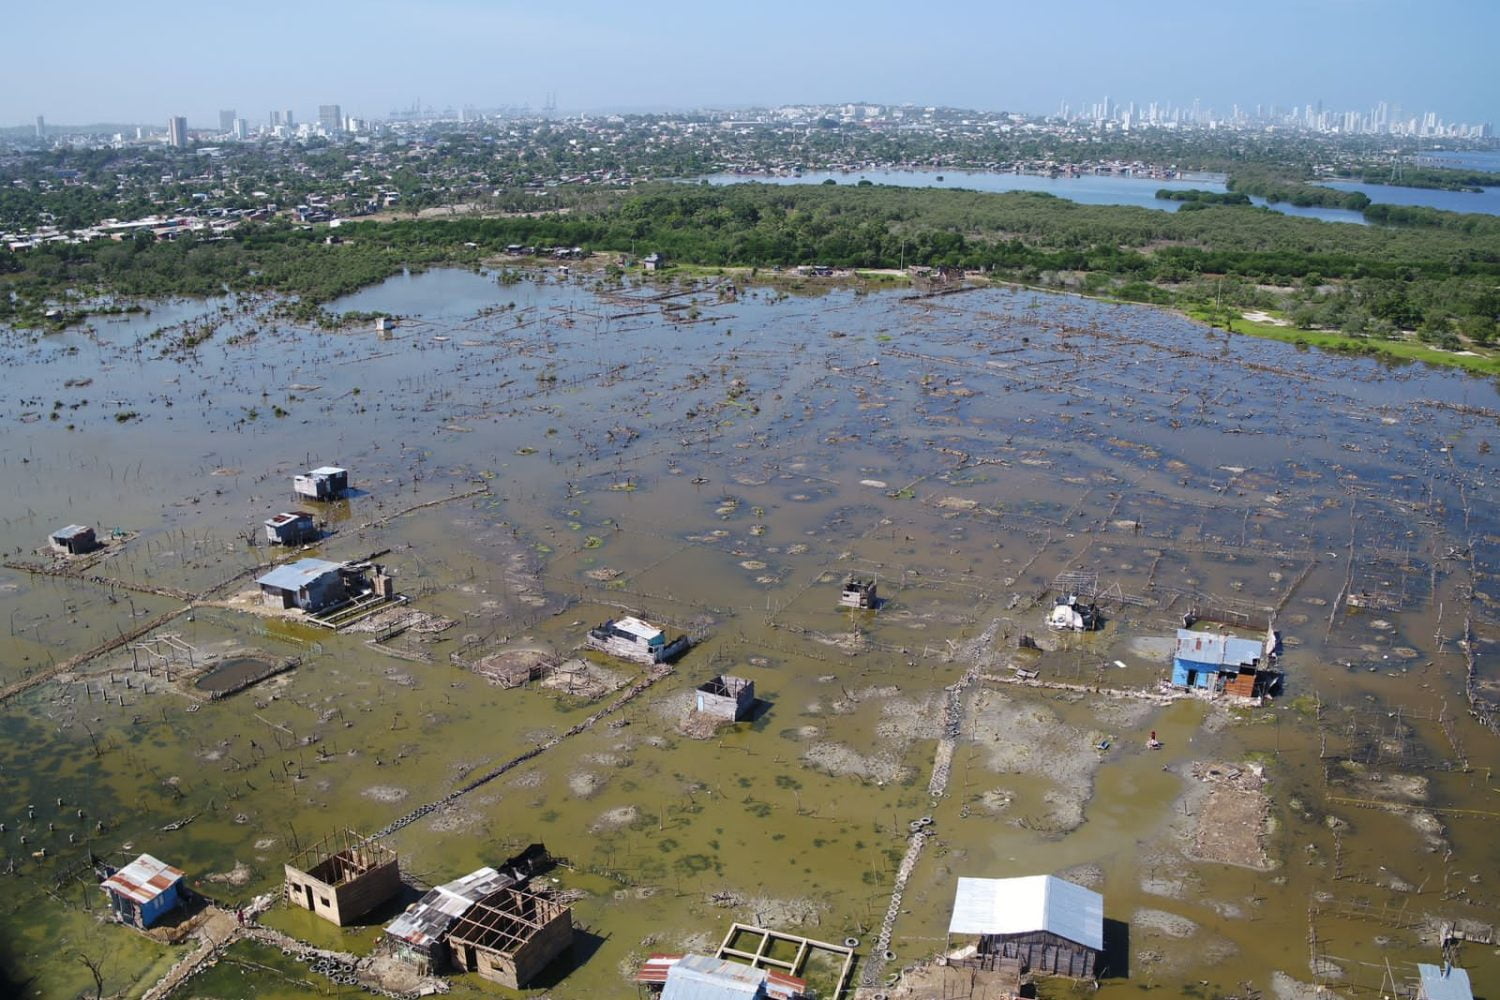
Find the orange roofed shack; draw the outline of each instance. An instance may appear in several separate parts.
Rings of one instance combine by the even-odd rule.
[[[391,849],[351,831],[332,834],[301,852],[284,865],[286,899],[340,926],[344,926],[397,895],[401,888],[398,856]]]
[[[110,875],[100,886],[108,896],[114,913],[121,922],[143,929],[151,927],[164,915],[181,904],[184,872],[164,863],[148,854],[142,854],[134,861]]]

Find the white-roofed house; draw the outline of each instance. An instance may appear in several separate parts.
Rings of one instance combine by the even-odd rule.
[[[1021,972],[1085,978],[1094,978],[1098,958],[1104,949],[1102,895],[1054,876],[1038,875],[1008,878],[959,878],[948,934],[954,936],[977,936],[977,956],[1019,961]]]

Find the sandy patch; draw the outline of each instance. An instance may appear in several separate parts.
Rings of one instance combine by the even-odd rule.
[[[253,873],[251,868],[242,862],[237,861],[234,867],[228,872],[208,874],[204,876],[204,881],[216,884],[225,884],[237,887],[241,887],[248,884],[251,880]]]
[[[608,778],[593,772],[581,771],[569,775],[568,782],[570,791],[574,797],[582,799],[590,798],[597,794],[608,783]]]
[[[875,781],[882,784],[897,781],[906,773],[899,760],[889,754],[864,755],[840,743],[826,741],[813,744],[802,755],[803,762],[809,766],[837,776],[851,776]]]
[[[990,769],[1001,774],[1013,773],[1030,774],[1046,779],[1054,786],[1042,795],[1048,810],[1044,815],[1022,817],[1016,821],[1041,832],[1066,832],[1082,824],[1084,806],[1092,794],[1094,775],[1100,765],[1100,755],[1092,749],[1106,734],[1063,724],[1055,710],[1045,703],[1016,701],[992,690],[974,694],[971,710],[975,745],[986,753]]]
[[[395,786],[382,785],[368,787],[361,793],[363,797],[382,802],[391,803],[399,802],[405,799],[409,793],[407,789]]]
[[[1147,908],[1140,908],[1135,911],[1131,923],[1132,931],[1154,931],[1172,937],[1182,939],[1193,936],[1200,929],[1195,922],[1187,918],[1165,911]]]
[[[639,811],[634,805],[625,805],[608,810],[600,815],[590,827],[591,832],[599,833],[628,826],[636,821],[639,816]]]

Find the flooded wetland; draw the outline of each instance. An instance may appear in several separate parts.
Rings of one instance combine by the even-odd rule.
[[[1230,335],[1160,311],[997,287],[942,294],[842,281],[733,285],[724,277],[618,281],[599,271],[440,270],[394,278],[329,307],[360,318],[332,331],[287,323],[267,298],[164,302],[51,335],[2,330],[7,383],[0,399],[0,683],[1,961],[21,995],[49,997],[146,991],[191,950],[110,923],[90,855],[118,867],[145,851],[186,872],[188,885],[232,910],[270,893],[260,927],[361,958],[415,892],[342,930],[282,901],[283,862],[336,829],[378,835],[416,886],[438,885],[542,842],[562,863],[542,880],[573,908],[574,943],[532,986],[557,998],[635,995],[634,973],[651,953],[714,952],[736,921],[855,948],[848,996],[971,996],[937,988],[958,878],[1057,874],[1103,894],[1106,929],[1100,996],[1356,996],[1409,983],[1448,950],[1484,996],[1500,993],[1500,797],[1499,587],[1500,404],[1494,382]],[[1183,616],[1281,634],[1282,686],[1260,705],[1197,698],[1167,685]],[[382,565],[405,603],[338,630],[265,606],[255,581],[277,563],[306,557]],[[240,939],[172,995],[283,997],[361,992],[265,941]],[[669,669],[585,650],[588,629],[628,614],[694,640]],[[712,727],[693,714],[697,687],[723,674],[755,683],[747,720]],[[292,496],[292,476],[329,463],[351,471],[349,495],[325,504]],[[1104,620],[1096,632],[1049,631],[1046,616],[1069,591],[1093,596]],[[314,513],[321,537],[302,546],[268,546],[264,520],[297,509]],[[103,547],[84,557],[44,554],[49,534],[72,523],[93,527]],[[849,575],[878,583],[875,609],[839,606]],[[515,995],[469,972],[445,978],[457,995]],[[821,953],[802,975],[832,997],[840,964]],[[1044,977],[1038,996],[1088,995],[1094,986]]]

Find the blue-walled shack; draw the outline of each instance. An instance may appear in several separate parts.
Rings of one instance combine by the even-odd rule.
[[[1175,686],[1212,694],[1226,694],[1242,697],[1258,697],[1271,692],[1281,676],[1273,667],[1277,646],[1276,632],[1268,630],[1264,640],[1253,640],[1221,633],[1202,632],[1178,629],[1171,684]]]
[[[144,929],[152,926],[163,916],[181,904],[183,872],[147,854],[142,854],[134,861],[109,876],[100,886],[108,895],[113,912],[122,922]]]
[[[295,608],[315,612],[346,599],[347,589],[340,563],[312,558],[306,558],[289,564],[279,566],[257,579],[265,604],[286,609]]]

